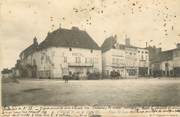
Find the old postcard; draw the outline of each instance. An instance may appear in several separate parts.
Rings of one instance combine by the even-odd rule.
[[[1,87],[1,115],[4,117],[51,117],[92,117],[180,117],[180,0],[0,0],[0,55]]]

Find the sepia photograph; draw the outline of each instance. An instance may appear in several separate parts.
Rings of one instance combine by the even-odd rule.
[[[49,117],[74,116],[69,114],[71,113],[59,115],[43,113],[42,108],[51,107],[63,108],[68,107],[79,109],[84,109],[96,107],[103,110],[99,115],[95,111],[90,114],[80,115],[83,117],[118,117],[117,113],[113,115],[112,110],[110,115],[103,113],[108,108],[115,107],[115,109],[135,109],[138,114],[140,108],[151,108],[152,113],[154,111],[153,107],[164,108],[175,108],[175,115],[158,115],[151,114],[145,117],[176,117],[180,116],[176,112],[180,112],[180,0],[0,0],[0,55],[1,101],[1,109],[4,110],[1,114],[5,117],[12,116],[45,116]],[[38,106],[42,106],[41,110],[44,115],[30,115],[26,112],[27,115],[14,112],[15,109],[30,107],[41,108]],[[172,113],[171,109],[167,111]]]

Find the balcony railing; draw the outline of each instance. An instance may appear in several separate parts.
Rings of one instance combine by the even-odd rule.
[[[121,68],[125,67],[125,64],[122,64],[118,63],[120,64],[114,63],[113,62],[111,66],[114,67]]]
[[[93,66],[93,63],[68,63],[68,66],[82,66],[89,67]]]

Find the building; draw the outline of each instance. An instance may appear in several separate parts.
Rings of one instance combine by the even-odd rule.
[[[1,71],[2,77],[3,78],[12,78],[13,76],[12,70],[6,68]]]
[[[137,47],[135,47],[131,45],[130,44],[130,39],[125,39],[125,65],[126,73],[126,77],[138,77],[138,60],[137,51]]]
[[[130,39],[128,38],[125,39],[125,45],[121,44],[118,43],[116,37],[117,36],[112,36],[106,39],[105,40],[101,47],[102,51],[102,59],[103,73],[105,76],[109,76],[111,71],[115,70],[117,72],[123,77],[134,77],[143,76],[147,76],[149,72],[149,53],[147,49],[133,46],[130,43]]]
[[[178,42],[176,49],[174,49],[173,54],[173,68],[174,72],[173,70],[174,73],[175,78],[176,77],[180,77],[180,45]]]
[[[137,59],[138,63],[137,61],[138,66],[137,64],[138,68],[138,76],[145,76],[149,75],[150,69],[149,70],[150,65],[149,58],[149,51],[147,49],[141,48],[137,48]]]
[[[160,54],[161,52],[161,48],[156,48],[156,46],[152,46],[154,47],[150,46],[145,48],[149,51],[149,67],[150,65],[149,70],[149,75],[152,76],[153,76],[153,72],[154,74],[153,70],[157,71],[156,74],[157,72],[157,76],[160,72],[159,63],[158,61],[160,60],[156,59]]]
[[[172,76],[179,77],[180,75],[180,48],[179,44],[177,44],[177,48],[165,51],[160,51],[158,55],[156,56],[152,62],[151,66],[152,70],[152,75],[155,76],[161,76],[170,77],[168,76],[174,77]]]
[[[110,76],[110,72],[114,70],[118,72],[119,74],[120,72],[120,75],[124,77],[125,75],[125,46],[117,43],[116,38],[116,36],[112,36],[108,38],[104,41],[104,42],[101,47],[102,51],[102,65],[104,77],[108,77]]]
[[[36,36],[33,40],[33,44],[32,44],[20,53],[20,59],[17,63],[19,64],[17,64],[20,71],[20,76],[23,77],[36,77],[37,75],[37,67],[35,62],[37,61],[35,61],[36,57],[36,51],[38,51],[38,44]]]
[[[87,78],[87,74],[92,73],[101,73],[102,71],[102,65],[101,52],[100,48],[92,38],[88,35],[86,31],[81,30],[76,27],[72,27],[72,29],[66,29],[60,28],[48,34],[44,41],[42,42],[38,45],[36,37],[34,40],[34,43],[24,51],[20,54],[20,56],[23,66],[26,66],[31,69],[31,77],[56,78],[61,78],[65,75],[72,74],[78,74],[81,79]]]

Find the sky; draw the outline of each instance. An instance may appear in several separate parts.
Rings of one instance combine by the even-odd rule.
[[[135,46],[144,47],[147,41],[148,45],[160,47],[164,50],[172,49],[176,47],[176,43],[180,43],[180,0],[0,0],[0,70],[3,68],[10,68],[15,65],[16,61],[19,57],[20,52],[22,51],[30,45],[31,45],[35,36],[37,37],[39,43],[43,41],[47,35],[47,33],[57,29],[60,27],[69,29],[73,26],[77,26],[82,30],[86,30],[93,39],[97,42],[100,47],[104,40],[104,39],[108,37],[113,35],[117,35],[118,42],[124,44],[125,35],[131,39],[131,44]]]

